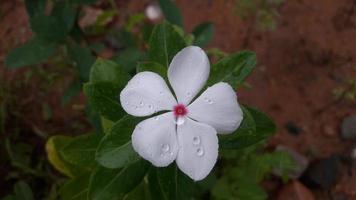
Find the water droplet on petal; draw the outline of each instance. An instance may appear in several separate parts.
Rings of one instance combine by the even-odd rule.
[[[156,120],[159,120],[159,118],[160,117],[156,116],[155,115],[154,120],[158,121]]]
[[[152,105],[148,105],[149,110],[150,109],[153,109],[153,106]]]
[[[143,101],[140,101],[140,106],[143,106],[144,105]]]
[[[135,109],[138,109],[138,106],[134,106]]]
[[[199,157],[200,155],[200,157],[204,155],[204,151],[203,148],[199,147],[196,152]]]
[[[200,137],[198,136],[194,136],[193,139],[193,145],[199,145],[200,143]]]
[[[208,101],[208,104],[213,104],[214,103],[210,98]]]
[[[189,92],[187,92],[187,96],[190,97],[191,97],[191,93]]]
[[[161,148],[164,153],[167,153],[170,149],[169,145],[167,144],[163,144]]]
[[[176,118],[175,122],[177,125],[181,125],[185,123],[185,118],[183,117],[180,117]]]
[[[165,94],[161,91],[158,93],[161,95]]]

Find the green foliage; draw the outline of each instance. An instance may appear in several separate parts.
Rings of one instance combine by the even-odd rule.
[[[222,177],[220,177],[212,190],[213,197],[217,200],[225,200],[234,199],[243,200],[247,199],[256,200],[262,200],[267,199],[267,194],[259,184],[264,178],[274,170],[280,170],[284,175],[294,168],[294,164],[289,155],[284,152],[261,153],[256,153],[258,146],[253,146],[238,152],[240,157],[237,160],[234,152],[231,156],[231,152],[226,152],[226,160],[230,165],[226,165],[222,173]]]
[[[124,167],[133,162],[138,161],[139,157],[132,147],[131,140],[131,135],[136,125],[139,121],[138,119],[131,116],[126,116],[114,124],[109,133],[105,135],[97,149],[96,156],[96,160],[103,166],[109,168],[120,168]]]
[[[181,27],[183,26],[182,21],[182,17],[180,12],[176,5],[171,1],[173,0],[159,0],[159,3],[163,13],[167,21],[171,23]]]
[[[52,43],[48,43],[48,42],[36,37],[31,39],[21,46],[10,51],[5,60],[5,65],[9,68],[18,68],[29,65],[34,65],[39,64],[46,60],[55,53],[56,48],[56,44]]]
[[[98,59],[92,67],[90,74],[90,81],[84,85],[84,92],[88,98],[89,102],[93,109],[101,115],[112,121],[116,121],[126,114],[125,113],[122,108],[118,100],[118,95],[123,88],[126,84],[130,77],[126,71],[119,65],[111,61],[102,59]]]
[[[265,30],[274,30],[276,27],[277,22],[276,22],[279,15],[278,12],[278,7],[282,5],[284,2],[284,0],[271,0],[267,1],[263,0],[236,0],[235,13],[243,19],[247,20],[246,19],[250,18],[254,19],[255,26],[259,29],[264,31]]]
[[[6,197],[1,200],[34,200],[34,196],[32,191],[28,184],[27,183],[23,181],[20,181],[16,183],[14,187],[14,194],[6,196]]]
[[[80,176],[70,180],[65,183],[61,188],[59,192],[59,196],[64,200],[87,200],[88,190],[89,182],[90,178],[90,174],[84,174]]]
[[[337,88],[333,90],[333,93],[335,97],[336,101],[344,99],[351,101],[352,101],[356,100],[356,78],[350,78],[344,81],[344,85]]]
[[[92,168],[96,165],[94,156],[98,145],[102,136],[101,134],[88,134],[86,135],[82,135],[72,139],[64,148],[60,150],[60,154],[64,160],[68,161],[72,164],[82,166],[86,168]]]
[[[123,197],[132,190],[141,182],[145,175],[149,165],[146,161],[141,160],[137,162],[127,166],[124,168],[114,169],[110,169],[99,167],[93,173],[90,179],[88,198],[94,200],[102,200],[121,199],[125,198]]]
[[[273,121],[273,120],[263,113],[253,108],[245,106],[241,106],[244,114],[243,120],[240,126],[233,134],[227,135],[221,135],[219,138],[219,144],[221,148],[228,149],[240,149],[248,147],[268,138],[272,134],[276,131],[276,126]]]
[[[208,81],[208,85],[212,85],[218,82],[226,82],[233,86],[237,86],[241,85],[246,78],[251,74],[254,69],[256,65],[256,57],[255,53],[248,51],[243,51],[229,55],[222,59],[212,66],[209,79]]]
[[[152,33],[149,43],[149,51],[148,49],[149,60],[152,61],[156,62],[163,65],[164,66],[168,67],[170,62],[176,53],[177,53],[183,48],[187,45],[186,44],[184,40],[179,33],[175,30],[173,26],[166,22],[163,23],[155,27]]]
[[[193,29],[192,33],[194,36],[194,40],[193,44],[202,47],[206,46],[212,38],[214,33],[214,26],[213,24],[209,22],[205,22],[205,23],[200,24]]]

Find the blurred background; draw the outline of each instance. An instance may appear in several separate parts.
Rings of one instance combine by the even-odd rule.
[[[212,39],[204,48],[216,54],[230,53],[246,49],[257,52],[258,66],[244,87],[239,88],[237,92],[240,102],[255,106],[273,118],[278,126],[278,131],[268,142],[267,149],[282,149],[288,152],[295,160],[299,169],[289,182],[276,181],[272,175],[261,183],[271,199],[290,199],[307,200],[312,199],[351,200],[356,199],[356,23],[356,0],[184,0],[173,1],[182,14],[182,23],[186,33],[194,32],[196,26],[204,22],[211,22],[207,28],[213,32]],[[78,26],[85,32],[82,43],[86,43],[87,48],[70,42],[70,48],[63,48],[62,44],[56,47],[56,53],[45,57],[50,57],[40,64],[30,59],[31,67],[24,67],[20,60],[5,58],[11,50],[24,44],[33,38],[34,30],[38,32],[46,27],[31,22],[31,12],[27,12],[25,2],[20,0],[1,0],[0,5],[0,73],[0,198],[20,190],[34,194],[34,199],[56,199],[51,197],[63,177],[56,172],[47,160],[44,146],[48,137],[58,134],[74,136],[94,130],[95,120],[87,109],[85,97],[81,92],[81,83],[86,81],[85,68],[79,67],[89,65],[98,56],[115,60],[128,68],[135,65],[142,55],[140,50],[146,47],[139,42],[146,40],[145,31],[150,29],[150,25],[161,22],[164,18],[158,2],[146,0],[100,0],[81,4],[86,0],[77,0]],[[35,46],[38,50],[38,56],[50,53],[50,47]],[[130,34],[136,36],[131,45]],[[61,32],[54,28],[53,32]]]

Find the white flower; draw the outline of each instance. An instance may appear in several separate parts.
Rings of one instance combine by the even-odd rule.
[[[191,103],[194,98],[199,92],[205,84],[209,76],[210,66],[208,57],[201,48],[194,46],[190,46],[183,49],[175,55],[168,69],[168,79],[177,99],[173,95],[162,77],[155,73],[151,72],[143,72],[136,74],[122,91],[120,95],[121,104],[124,110],[129,114],[135,116],[148,116],[161,111],[170,111],[145,120],[137,125],[132,135],[132,142],[134,150],[142,157],[158,167],[164,167],[169,165],[175,160],[180,170],[196,181],[204,179],[210,173],[216,162],[218,155],[218,140],[217,133],[222,134],[226,134],[231,133],[237,129],[241,122],[243,117],[242,111],[237,101],[236,93],[231,86],[226,83],[220,82],[210,87]]]

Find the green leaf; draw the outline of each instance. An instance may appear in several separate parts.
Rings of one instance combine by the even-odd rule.
[[[99,134],[87,134],[85,135],[78,136],[72,139],[60,152],[60,154],[63,158],[65,160],[72,164],[82,166],[89,169],[94,168],[96,164],[95,159],[95,155],[96,149],[103,135]]]
[[[154,72],[158,74],[162,77],[167,81],[168,80],[167,73],[167,68],[158,63],[154,62],[139,62],[137,66],[137,72],[149,71]]]
[[[66,200],[87,200],[88,190],[90,175],[91,174],[85,174],[81,176],[68,181],[60,188],[59,193],[61,199]]]
[[[46,42],[36,37],[31,39],[21,46],[14,49],[10,51],[5,60],[5,65],[9,68],[18,68],[30,65],[34,65],[39,64],[45,61],[51,56],[55,53],[56,48],[56,44]]]
[[[186,44],[183,37],[177,32],[173,26],[166,22],[156,26],[155,27],[151,35],[149,43],[149,49],[148,53],[150,60],[161,64],[166,67],[168,67],[172,59],[175,55],[177,53],[186,46]]]
[[[109,168],[121,168],[126,166],[138,160],[139,158],[138,154],[134,151],[131,142],[131,136],[136,125],[139,121],[139,119],[131,116],[127,115],[117,122],[114,125],[111,129],[110,133],[105,135],[98,147],[96,156],[96,160],[103,166]]]
[[[193,44],[198,46],[203,47],[207,45],[212,38],[214,33],[214,25],[210,22],[206,22],[201,24],[200,23],[197,27],[196,26],[192,32],[195,38]]]
[[[92,55],[91,50],[87,47],[83,47],[77,44],[71,44],[73,45],[68,45],[67,48],[69,54],[79,74],[81,81],[85,82],[89,80],[89,76],[91,67],[95,61],[95,57]]]
[[[88,98],[89,102],[93,109],[101,115],[112,121],[116,121],[126,114],[126,113],[122,108],[119,102],[119,95],[121,91],[126,85],[130,77],[126,71],[119,65],[115,62],[99,58],[92,67],[90,74],[90,82],[84,85],[84,92]]]
[[[181,27],[183,26],[181,13],[180,12],[177,6],[170,0],[159,0],[159,3],[163,13],[167,21],[168,21],[173,24],[177,25]]]
[[[181,172],[177,167],[175,163],[167,167],[163,168],[158,168],[152,169],[149,175],[149,185],[151,193],[152,199],[165,200],[172,200],[189,199],[193,196],[194,190],[194,182],[188,177]]]
[[[131,47],[118,52],[112,59],[117,63],[122,66],[127,72],[131,72],[135,69],[138,62],[143,58],[144,54],[136,48],[132,47]]]
[[[49,42],[57,42],[63,40],[71,30],[74,24],[76,16],[76,11],[64,2],[54,4],[53,12],[48,16],[43,13],[38,14],[34,16],[30,20],[31,28],[36,34],[40,38]]]
[[[37,14],[39,14],[44,13],[46,5],[46,0],[25,0],[26,9],[28,14],[30,18],[32,18]]]
[[[130,78],[129,74],[126,72],[122,66],[112,61],[100,58],[98,58],[93,65],[91,69],[90,76],[90,83],[94,83],[107,82],[113,83],[115,85],[124,87],[127,83]]]
[[[68,176],[70,177],[74,177],[79,175],[86,171],[86,169],[81,168],[70,163],[63,159],[59,152],[67,145],[69,144],[72,139],[71,137],[63,136],[59,135],[57,136],[53,136],[49,138],[46,144],[46,150],[48,159],[55,169],[56,169],[63,174]]]
[[[92,200],[102,200],[123,199],[123,197],[137,186],[141,182],[144,177],[149,166],[147,162],[143,160],[139,161],[121,169],[109,169],[101,167],[98,167],[96,171],[94,171],[91,177],[90,181],[88,198]]]
[[[119,96],[120,92],[124,87],[117,86],[110,82],[102,82],[100,83],[86,83],[84,86],[84,93],[88,98],[90,106],[100,115],[101,115],[112,121],[116,121],[123,117],[126,113],[122,108],[119,102]]]
[[[219,140],[219,147],[226,149],[242,149],[257,143],[268,138],[272,134],[276,131],[276,126],[273,121],[273,120],[263,113],[253,108],[241,106],[244,114],[243,120],[239,128],[233,133],[229,135],[220,135]]]
[[[82,89],[82,83],[78,80],[74,80],[65,90],[62,97],[61,98],[61,104],[62,106],[66,105],[70,102],[72,98],[80,93]]]
[[[101,124],[103,131],[105,134],[109,133],[109,132],[115,123],[113,121],[109,120],[102,116],[100,117],[101,121]]]
[[[246,78],[251,74],[255,67],[256,63],[256,57],[255,53],[248,51],[242,51],[237,53],[232,54],[222,59],[218,62],[212,66],[209,79],[208,81],[208,85],[212,85],[218,82],[225,82],[229,83],[233,87],[241,85]]]
[[[15,184],[14,189],[14,193],[13,195],[9,195],[2,199],[5,200],[34,200],[34,198],[33,193],[31,189],[27,183],[23,181],[19,181]]]

